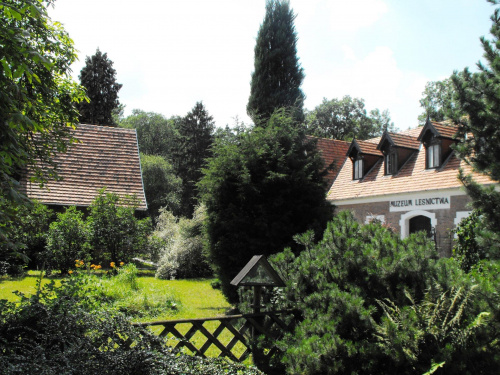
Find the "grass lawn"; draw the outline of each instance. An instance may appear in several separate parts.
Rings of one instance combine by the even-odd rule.
[[[139,278],[139,287],[150,300],[162,294],[167,294],[173,296],[178,303],[177,308],[166,315],[156,316],[153,320],[185,319],[209,317],[222,315],[232,307],[225,299],[220,291],[216,290],[211,287],[212,279],[182,280],[162,280],[147,276],[143,276]],[[35,271],[30,271],[27,276],[20,278],[0,278],[0,299],[5,299],[15,303],[21,298],[12,292],[19,291],[26,294],[34,294],[36,291],[36,286],[40,273]],[[49,283],[52,279],[44,277],[42,281],[43,284]],[[55,283],[59,285],[61,279],[55,278]],[[142,321],[148,321],[152,319],[139,319]]]
[[[177,308],[163,315],[156,316],[152,318],[135,318],[134,321],[152,321],[186,319],[213,317],[223,315],[232,307],[225,299],[221,292],[212,288],[210,279],[184,280],[160,280],[150,276],[140,276],[138,281],[142,299],[147,299],[152,302],[164,295],[172,296],[177,304]],[[28,294],[36,293],[36,284],[39,277],[39,272],[31,272],[23,278],[14,279],[8,278],[0,279],[0,299],[6,299],[13,302],[18,301],[19,297],[12,292],[18,291]],[[198,333],[191,339],[197,347],[201,347],[205,341],[205,337]],[[225,329],[219,337],[225,345],[234,337]],[[205,328],[212,332],[217,328],[218,321],[204,323]],[[177,329],[184,334],[190,329],[190,324],[178,324]],[[213,346],[205,353],[209,356],[217,356],[221,352]],[[245,349],[243,345],[239,344],[233,349],[237,355],[241,355]],[[162,326],[150,327],[157,334],[162,330]],[[44,284],[50,282],[49,277],[42,280]],[[173,346],[177,340],[169,336]],[[57,285],[61,279],[55,279]]]

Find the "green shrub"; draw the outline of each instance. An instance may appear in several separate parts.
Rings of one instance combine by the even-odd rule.
[[[9,232],[9,242],[4,242],[0,244],[0,275],[7,274],[14,276],[21,274],[26,266],[33,268],[42,267],[45,260],[43,254],[45,250],[47,235],[50,223],[53,219],[54,213],[44,205],[37,202],[23,204],[11,209],[16,213],[13,216],[13,221],[8,224]],[[2,206],[2,210],[7,209]]]
[[[134,255],[141,252],[146,246],[148,235],[151,229],[150,218],[139,220],[134,216],[136,204],[135,198],[120,198],[117,194],[108,192],[104,189],[101,189],[89,208],[90,213],[87,219],[89,230],[89,242],[92,248],[92,259],[94,263],[106,265],[113,261],[117,264],[121,261],[129,263]]]
[[[488,225],[485,221],[486,219],[479,210],[474,210],[469,216],[461,221],[454,231],[456,236],[455,243],[453,249],[453,255],[459,262],[464,271],[469,272],[480,260],[487,259],[500,259],[500,242],[497,235],[488,229]]]
[[[464,273],[454,259],[438,259],[432,243],[420,233],[403,240],[396,234],[377,223],[360,225],[349,212],[340,212],[329,224],[321,241],[314,246],[310,232],[296,237],[296,241],[306,247],[297,257],[289,250],[274,256],[272,262],[286,281],[287,286],[284,290],[267,297],[268,309],[297,308],[302,316],[295,330],[277,343],[283,353],[282,362],[289,374],[422,374],[428,371],[450,374],[490,374],[499,365],[500,355],[497,337],[499,332],[499,264],[485,263],[470,275]]]
[[[88,229],[83,217],[83,213],[73,206],[66,209],[64,213],[57,214],[57,220],[51,223],[49,229],[47,236],[47,243],[45,255],[47,265],[50,269],[61,270],[62,273],[66,273],[69,269],[73,267],[76,259],[88,259],[90,256],[88,240]]]
[[[238,294],[229,283],[254,255],[270,255],[282,251],[286,247],[292,247],[293,251],[298,251],[293,241],[293,235],[312,229],[318,234],[322,233],[332,214],[332,207],[325,199],[324,163],[314,141],[306,139],[302,126],[296,123],[292,115],[285,110],[277,110],[265,124],[249,129],[242,129],[235,134],[220,138],[213,148],[213,157],[209,159],[205,174],[199,185],[202,198],[207,207],[207,230],[209,241],[210,260],[221,283],[221,290],[230,302],[237,302]]]
[[[206,242],[203,229],[203,225],[206,215],[204,206],[198,206],[195,211],[192,219],[182,218],[178,220],[170,213],[165,210],[160,216],[155,236],[162,236],[164,246],[156,273],[156,277],[163,279],[210,277],[212,272],[204,253],[204,247]],[[164,227],[167,225],[168,229]]]

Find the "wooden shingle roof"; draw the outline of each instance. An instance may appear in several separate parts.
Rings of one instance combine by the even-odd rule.
[[[80,142],[71,145],[66,153],[55,154],[54,160],[58,165],[58,174],[63,179],[56,181],[50,181],[41,189],[38,184],[30,182],[31,175],[29,169],[26,176],[21,180],[21,190],[31,199],[35,199],[44,204],[50,205],[77,206],[89,206],[100,188],[106,187],[108,192],[112,192],[121,196],[130,195],[135,195],[139,203],[138,210],[147,210],[147,205],[144,192],[136,130],[128,129],[81,124],[75,130],[71,130],[72,134]]]

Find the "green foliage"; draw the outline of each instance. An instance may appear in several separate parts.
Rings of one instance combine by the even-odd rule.
[[[392,302],[378,302],[384,311],[385,315],[380,324],[376,326],[379,345],[383,352],[394,361],[393,373],[422,373],[428,369],[437,371],[437,366],[442,367],[447,374],[490,374],[498,366],[500,358],[496,350],[487,349],[492,340],[492,336],[487,333],[491,312],[477,312],[472,302],[479,285],[472,285],[456,283],[457,285],[446,291],[442,290],[439,285],[434,285],[426,294],[420,303],[415,303],[410,295],[407,295],[412,304],[400,308]]]
[[[135,209],[134,198],[120,198],[117,194],[108,192],[104,189],[101,189],[89,208],[89,215],[87,219],[89,228],[89,242],[92,247],[92,259],[95,264],[108,264],[113,261],[117,264],[122,261],[128,263],[139,250],[145,247],[151,224],[149,218],[138,220],[134,217]]]
[[[120,106],[118,99],[118,93],[123,85],[116,82],[116,72],[113,66],[113,62],[107,57],[107,53],[102,53],[98,48],[92,57],[87,56],[85,60],[85,65],[82,69],[79,76],[81,84],[86,90],[89,101],[85,101],[81,102],[79,107],[80,113],[80,123],[99,125],[116,125],[113,116],[113,111]]]
[[[387,110],[381,112],[377,109],[372,111],[368,115],[366,111],[364,100],[348,96],[344,96],[341,100],[336,99],[328,100],[324,98],[322,103],[309,113],[307,114],[306,121],[307,130],[308,134],[319,137],[350,141],[355,138],[363,140],[379,136],[385,131],[394,131],[394,125],[390,120],[389,114]]]
[[[23,203],[20,195],[18,182],[19,174],[24,168],[29,167],[35,172],[35,181],[42,182],[56,175],[52,159],[54,151],[63,152],[74,139],[68,136],[68,129],[78,124],[78,112],[75,105],[84,98],[84,91],[70,77],[70,66],[76,59],[76,53],[72,41],[59,23],[52,22],[47,13],[46,5],[50,5],[53,1],[31,0],[6,0],[1,2],[0,13],[0,120],[0,217],[0,243],[8,242],[8,224],[16,214],[10,202]]]
[[[141,164],[145,195],[148,203],[148,212],[153,220],[157,219],[161,207],[173,212],[176,216],[180,214],[181,197],[182,189],[182,180],[175,175],[173,167],[163,156],[149,155],[141,153]]]
[[[206,211],[204,206],[199,206],[194,213],[193,219],[188,219],[182,218],[178,220],[169,212],[165,210],[161,213],[160,220],[156,230],[153,235],[163,240],[164,245],[156,274],[157,278],[165,279],[210,277],[212,273],[210,266],[204,253],[204,249],[206,241],[203,225],[206,218]]]
[[[460,110],[455,97],[455,90],[451,78],[447,78],[441,81],[435,81],[427,82],[423,94],[422,92],[423,97],[420,100],[420,106],[425,110],[418,118],[420,125],[424,125],[428,117],[433,121],[443,121],[452,118],[459,118],[463,116],[463,114]]]
[[[422,374],[426,372],[453,374],[493,374],[500,360],[500,353],[497,340],[499,308],[498,301],[498,263],[485,263],[470,275],[465,274],[454,259],[438,259],[432,244],[421,232],[403,240],[379,223],[364,225],[357,223],[351,213],[345,211],[339,213],[329,224],[322,240],[314,246],[310,232],[295,238],[306,247],[297,257],[289,250],[274,256],[272,262],[286,281],[286,289],[271,296],[268,308],[297,308],[303,316],[294,332],[277,343],[284,353],[282,360],[289,374]]]
[[[454,246],[453,247],[453,257],[457,259],[461,267],[465,272],[469,272],[473,266],[477,264],[482,259],[488,258],[488,246],[480,246],[478,241],[481,234],[480,232],[483,227],[481,213],[475,209],[469,216],[463,219],[457,226],[454,231],[456,237]]]
[[[275,111],[280,108],[287,108],[292,109],[294,118],[299,122],[304,120],[303,107],[305,96],[300,87],[304,78],[304,74],[297,55],[297,37],[294,24],[295,16],[288,1],[278,0],[266,0],[266,14],[258,33],[255,49],[254,70],[251,81],[251,90],[247,110],[248,115],[253,119],[254,123],[264,126]]]
[[[312,228],[319,234],[324,229],[326,221],[331,217],[331,206],[325,201],[325,186],[322,173],[323,163],[313,142],[308,141],[296,125],[295,121],[283,111],[278,111],[271,118],[266,127],[256,127],[252,129],[244,129],[231,137],[218,139],[213,149],[214,156],[210,159],[203,179],[199,185],[207,208],[207,231],[209,239],[210,257],[222,286],[223,293],[233,302],[237,297],[235,290],[228,284],[253,255],[261,254],[268,255],[281,251],[285,247],[293,244],[292,235]]]
[[[377,307],[377,300],[387,298],[403,306],[406,302],[405,291],[409,290],[414,295],[422,297],[434,272],[436,254],[431,245],[423,236],[412,236],[407,240],[401,240],[398,235],[376,223],[364,226],[356,222],[351,213],[345,211],[340,213],[328,225],[322,240],[316,245],[311,244],[311,233],[295,238],[307,248],[296,257],[288,250],[276,257],[274,261],[287,283],[284,295],[277,302],[279,307],[299,308],[304,318],[292,334],[278,344],[285,352],[283,359],[289,373],[327,374],[346,373],[366,374],[371,373],[390,373],[391,362],[383,357],[374,343],[375,322],[380,320],[381,314]]]
[[[3,265],[0,275],[6,273],[11,275],[18,274],[27,266],[34,268],[43,264],[43,258],[42,254],[45,250],[47,234],[50,222],[53,220],[54,213],[44,205],[36,202],[27,202],[27,204],[16,206],[13,211],[14,212],[13,219],[9,225],[10,240],[9,243],[0,244],[0,261]]]
[[[180,118],[175,117],[168,119],[162,115],[152,112],[145,112],[141,110],[134,109],[131,115],[120,121],[119,125],[120,127],[136,129],[140,151],[144,154],[162,156],[171,162],[176,143],[178,136],[177,128]]]
[[[212,155],[211,148],[214,138],[214,132],[215,124],[212,118],[201,102],[197,102],[193,109],[178,123],[178,130],[179,136],[175,143],[177,143],[173,161],[176,173],[182,180],[182,216],[191,217],[197,202],[198,193],[195,185],[201,180],[202,174],[202,169],[206,164],[206,159]]]
[[[34,373],[43,375],[56,374],[124,374],[151,375],[160,374],[213,375],[226,374],[257,375],[261,374],[258,370],[216,359],[203,359],[179,354],[166,347],[162,339],[154,335],[146,328],[134,327],[124,315],[88,302],[94,297],[89,293],[95,285],[88,277],[73,277],[58,289],[52,283],[42,288],[31,298],[24,297],[18,305],[0,300],[0,367],[5,375]],[[127,346],[126,339],[136,344]]]
[[[467,68],[461,73],[454,72],[452,80],[456,93],[456,98],[461,110],[467,117],[454,119],[460,126],[459,132],[463,140],[456,148],[461,158],[473,166],[476,171],[486,174],[495,182],[500,182],[500,127],[498,126],[500,119],[500,67],[498,63],[500,55],[498,48],[500,40],[500,10],[497,6],[491,18],[492,24],[490,31],[492,39],[481,38],[486,66],[482,62],[478,63],[479,72],[471,73]],[[500,192],[495,190],[490,186],[482,186],[475,183],[470,176],[461,173],[460,177],[473,201],[473,206],[481,211],[485,217],[487,226],[497,237],[500,241]],[[498,1],[492,0],[491,3],[498,5]]]
[[[83,218],[83,213],[73,206],[66,209],[64,213],[57,214],[57,220],[51,223],[47,236],[47,246],[44,255],[50,269],[59,270],[65,274],[74,264],[76,259],[86,259],[90,258],[90,247],[88,243],[89,234],[88,227]]]

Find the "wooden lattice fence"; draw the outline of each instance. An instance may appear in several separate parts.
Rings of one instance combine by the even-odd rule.
[[[267,341],[272,343],[282,337],[284,333],[293,329],[297,318],[296,311],[275,311],[250,314],[244,314],[207,318],[172,320],[151,322],[133,323],[137,326],[160,327],[159,336],[171,339],[175,348],[185,348],[196,355],[206,357],[207,350],[213,345],[220,351],[219,357],[225,357],[237,362],[243,362],[255,349],[255,338],[264,336]],[[260,348],[261,354],[268,358],[273,356],[278,349],[270,344],[268,348]],[[221,339],[221,334],[226,331],[224,335],[225,340]],[[200,342],[200,333],[204,339]],[[196,334],[197,339],[193,340]],[[207,329],[207,325],[212,326]]]

